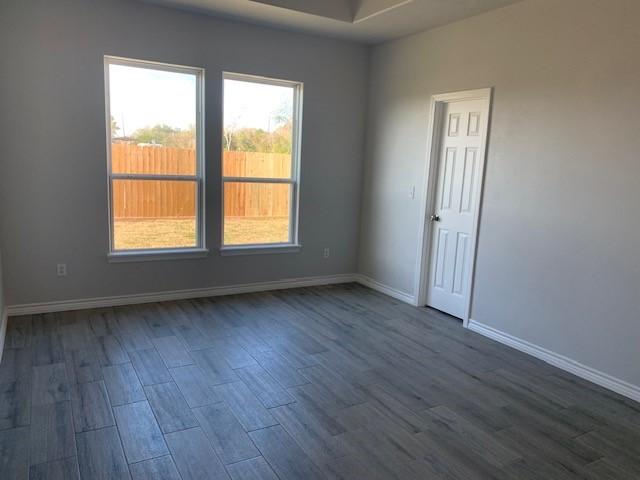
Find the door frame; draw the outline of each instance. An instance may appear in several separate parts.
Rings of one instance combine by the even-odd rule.
[[[477,247],[477,241],[484,183],[484,176],[487,152],[493,96],[493,87],[433,95],[430,104],[429,121],[427,141],[427,154],[424,177],[426,188],[422,188],[421,204],[420,208],[419,243],[414,288],[417,306],[425,306],[427,301],[427,295],[430,273],[430,262],[432,246],[432,225],[428,217],[435,209],[438,172],[440,160],[441,134],[445,123],[443,115],[445,104],[471,100],[485,100],[488,114],[481,122],[481,127],[483,132],[480,150],[479,184],[474,197],[476,207],[471,237],[471,268],[467,282],[467,290],[468,294],[465,311],[462,319],[464,328],[468,326],[472,301]]]

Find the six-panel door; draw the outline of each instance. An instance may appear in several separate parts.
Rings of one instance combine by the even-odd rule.
[[[442,136],[440,143],[438,175],[435,208],[433,213],[429,287],[427,301],[428,305],[460,318],[464,317],[469,291],[469,277],[472,267],[472,238],[478,198],[477,191],[480,185],[481,161],[485,117],[487,113],[487,103],[483,100],[471,100],[448,103],[444,106]]]

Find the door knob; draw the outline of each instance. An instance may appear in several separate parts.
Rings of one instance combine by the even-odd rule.
[[[433,222],[439,222],[440,220],[440,219],[439,215],[435,214],[430,216],[430,220]]]

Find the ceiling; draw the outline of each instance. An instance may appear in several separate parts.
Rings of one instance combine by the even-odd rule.
[[[517,2],[522,0],[145,0],[145,1],[223,17],[247,21],[276,27],[349,39],[367,43],[378,43],[439,26]]]

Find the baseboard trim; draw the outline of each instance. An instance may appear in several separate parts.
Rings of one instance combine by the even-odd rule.
[[[0,362],[2,357],[8,317],[15,316],[137,304],[205,297],[211,297],[236,294],[356,282],[396,299],[415,306],[417,301],[414,296],[383,284],[365,275],[357,274],[340,274],[336,275],[308,277],[195,289],[72,300],[6,306],[0,317]],[[631,399],[640,402],[640,387],[629,383],[564,356],[486,325],[476,320],[470,319],[467,328],[477,333],[535,357],[557,367]]]
[[[338,274],[338,275],[306,277],[273,281],[183,290],[82,299],[25,304],[7,306],[6,312],[8,316],[28,315],[97,308],[178,300],[193,298],[208,297],[305,287],[357,282],[365,286],[411,305],[416,305],[416,301],[414,296],[385,285],[367,276],[359,274]]]
[[[76,310],[138,304],[206,297],[218,296],[295,288],[356,282],[358,276],[354,274],[337,274],[339,275],[307,277],[272,281],[184,290],[94,298],[14,305],[7,307],[8,316],[15,316]]]
[[[401,291],[383,284],[372,278],[361,274],[356,274],[356,281],[361,284],[372,289],[404,302],[414,306],[417,305],[415,296]]]
[[[559,354],[506,333],[498,330],[470,318],[467,328],[484,336],[528,354],[559,368],[607,389],[608,389],[633,400],[640,402],[640,386],[634,385]]]

